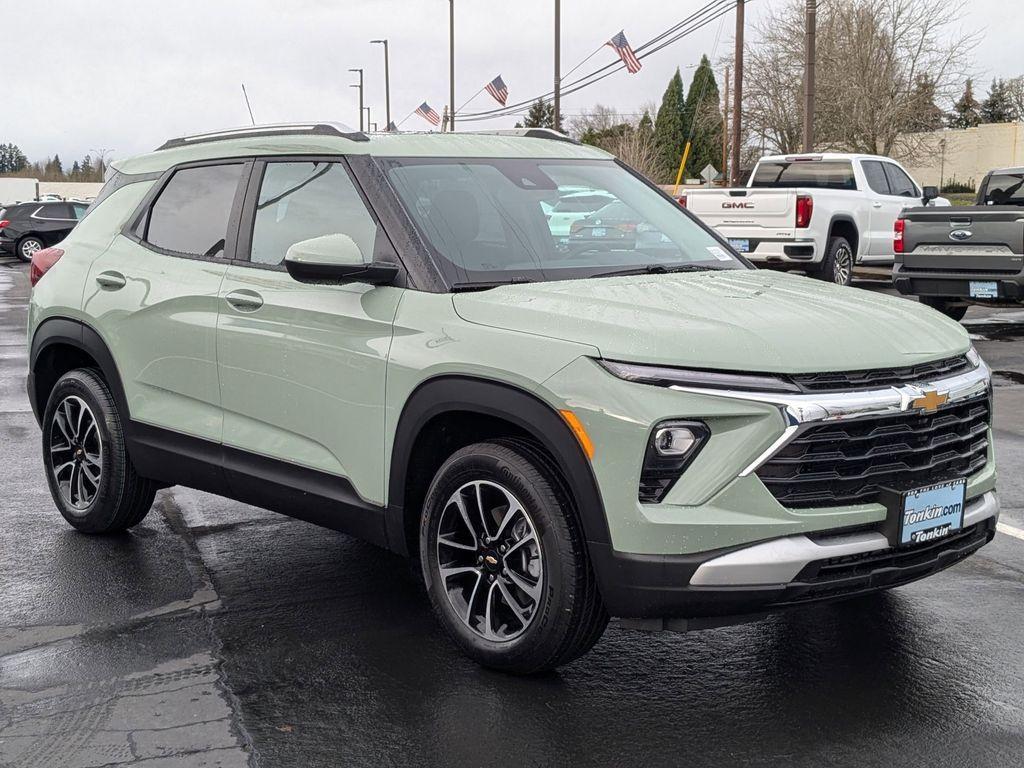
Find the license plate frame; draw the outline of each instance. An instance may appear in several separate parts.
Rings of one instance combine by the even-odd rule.
[[[999,299],[999,289],[997,281],[969,281],[969,294],[971,298],[995,299]]]
[[[743,238],[729,238],[728,241],[731,247],[739,253],[750,253],[750,243],[749,239]]]
[[[944,481],[905,491],[900,496],[894,544],[899,547],[912,547],[946,538],[963,529],[966,494],[966,479]]]

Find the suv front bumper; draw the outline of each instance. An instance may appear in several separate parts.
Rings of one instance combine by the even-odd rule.
[[[650,629],[690,629],[733,623],[762,616],[769,611],[814,602],[840,599],[882,590],[924,578],[946,568],[974,553],[994,537],[999,513],[998,495],[992,490],[967,502],[962,530],[926,545],[895,549],[881,532],[870,530],[791,536],[714,552],[680,556],[632,555],[600,549],[594,566],[600,574],[614,574],[614,579],[602,579],[602,593],[611,616],[647,620],[633,626]]]

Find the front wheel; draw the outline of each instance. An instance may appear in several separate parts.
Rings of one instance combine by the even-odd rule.
[[[940,297],[919,297],[920,302],[942,313],[948,317],[956,321],[962,320],[966,313],[968,308],[967,304],[961,302],[957,303],[955,299]]]
[[[819,266],[817,275],[820,279],[840,285],[851,286],[854,261],[853,250],[848,240],[841,236],[833,236],[828,239],[825,256]]]
[[[482,665],[517,674],[527,674],[552,669],[583,655],[599,638],[608,622],[569,493],[552,463],[531,442],[507,440],[474,444],[458,451],[448,459],[435,476],[425,500],[420,531],[421,564],[430,600],[444,628],[465,653]]]

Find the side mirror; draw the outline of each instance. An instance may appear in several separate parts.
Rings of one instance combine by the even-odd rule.
[[[382,262],[365,262],[359,246],[347,235],[338,233],[327,235],[298,242],[288,248],[284,262],[288,272],[296,281],[307,283],[329,283],[338,284],[360,282],[376,285],[390,284],[398,274],[398,265]]]
[[[940,197],[940,192],[937,186],[923,186],[922,201],[923,205],[927,206],[934,200]]]

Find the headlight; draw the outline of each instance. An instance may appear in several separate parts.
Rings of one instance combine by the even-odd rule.
[[[973,345],[972,345],[966,354],[966,358],[973,368],[976,368],[980,366],[982,362],[982,358]]]
[[[659,503],[699,453],[710,436],[709,428],[701,422],[672,420],[658,423],[652,430],[645,453],[638,492],[638,499],[644,503]]]
[[[675,386],[731,390],[798,393],[802,390],[794,383],[779,377],[763,375],[734,374],[728,372],[630,364],[604,360],[597,360],[599,364],[618,378],[635,382],[667,387]]]

